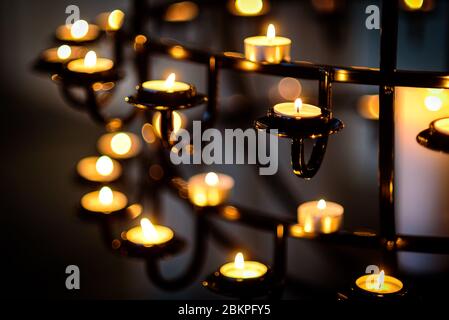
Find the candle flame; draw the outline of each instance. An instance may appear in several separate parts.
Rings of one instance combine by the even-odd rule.
[[[108,205],[112,203],[113,201],[113,193],[111,189],[109,187],[105,186],[101,188],[99,192],[99,199],[100,203],[104,205]]]
[[[269,24],[268,28],[267,29],[267,36],[268,40],[272,40],[276,37],[275,28],[273,24]]]
[[[297,98],[296,100],[295,98],[294,104],[296,112],[297,113],[299,113],[301,108],[302,108],[302,100],[301,98]]]
[[[103,176],[107,176],[112,173],[113,169],[114,169],[114,165],[111,158],[107,156],[102,156],[98,158],[96,162],[96,169],[99,174]]]
[[[260,13],[262,11],[263,7],[263,1],[261,0],[236,0],[235,3],[235,7],[239,13],[243,14],[244,15],[256,15]]]
[[[78,20],[71,26],[70,30],[71,36],[75,39],[80,39],[84,37],[87,34],[89,26],[86,20]]]
[[[317,208],[320,210],[324,210],[325,209],[327,205],[325,200],[324,199],[320,199],[317,204]]]
[[[125,133],[121,132],[114,135],[111,140],[111,148],[114,153],[121,155],[128,153],[131,148],[132,144],[131,138]]]
[[[234,264],[235,268],[240,269],[244,269],[244,258],[242,253],[240,252],[238,252],[235,257],[235,259]]]
[[[95,52],[96,51],[89,51],[86,55],[84,59],[84,66],[88,68],[93,68],[96,64],[97,60],[97,56]]]
[[[120,10],[114,10],[109,14],[108,19],[108,24],[111,30],[119,30],[121,27],[123,23],[124,17],[124,13]]]
[[[158,233],[154,226],[149,219],[145,218],[142,218],[140,224],[141,224],[142,232],[144,239],[148,241],[152,242],[156,241],[159,237]]]
[[[71,55],[71,50],[70,46],[66,45],[61,45],[57,50],[57,54],[58,58],[64,60],[70,57]]]
[[[165,86],[168,90],[169,89],[173,88],[175,81],[176,77],[175,73],[171,73],[167,78],[165,82]]]
[[[377,281],[377,289],[380,290],[381,290],[384,283],[385,274],[383,270],[382,269],[378,276]]]
[[[218,184],[219,180],[219,178],[217,174],[213,172],[210,172],[206,174],[205,179],[205,183],[210,186],[216,186]]]

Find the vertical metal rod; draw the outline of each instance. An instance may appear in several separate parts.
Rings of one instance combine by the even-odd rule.
[[[332,115],[332,103],[331,86],[330,75],[329,71],[323,69],[320,76],[319,83],[319,99],[318,104],[321,109],[323,109],[323,115],[331,117]]]
[[[380,197],[380,235],[387,240],[393,240],[396,233],[395,220],[394,191],[394,142],[395,138],[394,121],[394,109],[395,87],[386,85],[388,79],[393,73],[396,68],[397,50],[398,14],[398,1],[394,0],[384,0],[382,3],[380,58],[381,84],[379,88],[380,107],[379,122],[379,161]]]
[[[219,68],[217,58],[213,56],[209,60],[208,70],[207,74],[208,80],[208,100],[207,109],[203,117],[203,121],[205,122],[205,128],[210,127],[215,120],[217,111],[218,89],[218,84]]]

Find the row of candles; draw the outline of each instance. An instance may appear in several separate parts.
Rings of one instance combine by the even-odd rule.
[[[119,160],[133,157],[137,155],[141,148],[140,142],[137,136],[128,132],[117,132],[104,134],[98,141],[98,148],[103,155],[99,157],[88,157],[81,160],[77,166],[78,174],[86,180],[104,183],[114,181],[120,177],[122,170]],[[316,201],[311,201],[301,204],[298,208],[298,224],[291,226],[293,235],[297,234],[298,227],[304,234],[331,233],[338,232],[342,224],[344,208],[339,203],[322,200]],[[234,178],[221,173],[209,172],[192,176],[188,181],[187,187],[189,200],[195,205],[201,207],[212,207],[222,205],[227,201],[234,185]],[[144,248],[151,248],[169,243],[174,238],[175,232],[168,227],[154,224],[147,218],[142,218],[139,225],[133,227],[123,233],[123,238],[135,245]],[[99,190],[85,194],[81,200],[81,206],[90,213],[108,214],[119,212],[127,207],[128,201],[126,195],[107,186],[104,186]],[[263,278],[269,270],[269,266],[257,261],[245,261],[242,253],[238,252],[235,257],[234,261],[226,263],[218,269],[220,275],[234,281],[243,282]],[[403,285],[400,280],[391,276],[386,276],[383,271],[376,275],[365,275],[357,279],[355,283],[359,289],[377,295],[393,294],[402,290]]]

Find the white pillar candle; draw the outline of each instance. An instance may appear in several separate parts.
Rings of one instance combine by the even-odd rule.
[[[333,202],[327,202],[322,199],[318,201],[312,201],[301,204],[297,209],[298,217],[298,223],[306,233],[332,233],[338,231],[342,223],[344,208],[340,204]]]
[[[245,58],[251,61],[258,62],[279,63],[283,61],[290,61],[290,56],[291,40],[285,37],[280,37],[275,35],[275,28],[271,23],[268,27],[266,36],[259,36],[249,37],[244,40],[245,52]]]

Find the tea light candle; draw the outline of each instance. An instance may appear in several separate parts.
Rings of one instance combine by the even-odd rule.
[[[143,82],[138,88],[138,99],[145,103],[158,104],[164,107],[173,105],[191,98],[196,95],[196,90],[194,86],[184,82],[176,81],[176,77],[175,73],[171,73],[166,80],[152,80]]]
[[[98,38],[99,34],[99,27],[93,24],[89,24],[84,20],[77,20],[74,24],[70,25],[63,25],[58,27],[56,31],[56,38],[62,41],[71,42],[85,42],[92,41]]]
[[[125,15],[123,11],[119,10],[114,10],[111,12],[104,12],[98,15],[97,20],[96,18],[97,23],[102,30],[110,32],[111,31],[118,31],[116,30],[122,29],[121,28],[123,24]]]
[[[77,59],[72,61],[68,63],[67,67],[70,71],[78,73],[86,73],[88,74],[99,73],[111,70],[113,68],[114,64],[112,60],[105,58],[97,58],[95,51],[89,51],[83,59]]]
[[[150,247],[156,245],[160,245],[166,243],[172,239],[175,233],[169,228],[164,226],[158,225],[153,225],[148,218],[142,218],[139,226],[134,227],[126,232],[125,236],[126,240],[138,245],[146,247]]]
[[[298,217],[298,223],[306,233],[316,233],[314,232],[329,234],[338,231],[342,222],[344,209],[341,205],[333,202],[327,202],[322,199],[318,201],[312,201],[301,204],[297,209]]]
[[[444,135],[449,136],[449,118],[443,118],[435,121],[433,124],[434,129],[439,133]]]
[[[121,174],[122,170],[120,163],[114,160],[107,156],[96,157],[95,156],[91,157],[87,157],[80,160],[77,165],[77,171],[80,176],[85,179],[89,181],[98,182],[110,182],[115,180],[119,178]]]
[[[373,293],[377,295],[386,295],[398,292],[403,289],[403,283],[398,279],[394,277],[390,276],[386,276],[383,270],[378,274],[370,274],[359,277],[356,281],[356,286],[363,291]]]
[[[308,119],[313,118],[320,117],[322,113],[320,108],[316,106],[309,104],[303,104],[301,98],[297,98],[294,102],[287,102],[276,104],[273,108],[275,114],[285,117],[297,119]]]
[[[243,254],[240,252],[236,254],[234,262],[230,262],[225,264],[221,266],[219,270],[220,274],[228,278],[235,279],[238,281],[242,281],[246,279],[252,279],[259,278],[265,275],[268,269],[266,265],[256,261],[244,261]]]
[[[209,172],[210,173],[196,175],[190,178],[188,182],[188,195],[191,202],[196,205],[201,207],[210,206],[216,206],[225,202],[228,198],[234,184],[234,179],[228,175]]]
[[[100,137],[97,143],[97,147],[100,153],[116,159],[126,159],[134,157],[141,151],[141,142],[138,136],[132,133],[128,132],[115,132],[105,134]]]
[[[245,51],[245,58],[251,61],[258,62],[279,63],[282,61],[290,61],[290,56],[291,40],[287,38],[283,37],[277,37],[275,33],[275,28],[273,24],[270,24],[268,27],[266,36],[258,36],[246,38],[244,41]]]
[[[60,47],[47,49],[42,54],[42,59],[49,63],[61,64],[72,60],[81,58],[85,56],[87,49],[81,46],[77,46],[61,45]]]
[[[111,190],[111,188],[104,186],[98,191],[91,192],[84,195],[81,199],[81,206],[85,209],[91,212],[102,213],[107,214],[115,212],[124,209],[126,206],[128,201],[126,196],[120,192]]]

